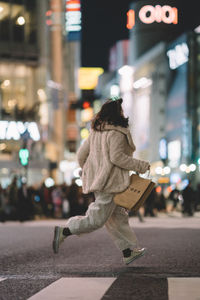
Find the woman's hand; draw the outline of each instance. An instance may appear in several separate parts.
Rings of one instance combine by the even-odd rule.
[[[150,163],[146,161],[142,161],[141,159],[140,164],[140,169],[139,173],[143,174],[146,173],[147,170],[150,170]]]

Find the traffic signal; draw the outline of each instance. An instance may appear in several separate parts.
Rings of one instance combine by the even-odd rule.
[[[91,107],[91,103],[89,101],[85,101],[82,103],[82,107],[83,109],[87,109],[87,108]]]
[[[25,148],[21,148],[19,151],[19,159],[22,166],[27,166],[29,161],[29,150]]]
[[[94,90],[81,90],[81,95],[80,99],[70,105],[70,109],[82,109],[80,110],[86,109],[92,107],[93,107],[93,103],[97,96],[97,95],[94,94]]]

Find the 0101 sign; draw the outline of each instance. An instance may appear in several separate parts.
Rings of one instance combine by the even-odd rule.
[[[177,24],[178,22],[178,10],[176,7],[172,7],[168,5],[160,6],[161,5],[156,5],[155,7],[151,5],[144,5],[139,11],[139,17],[140,21],[146,24],[151,24],[155,22],[159,23],[162,22],[168,24]],[[132,29],[134,27],[135,23],[135,11],[131,8],[127,13],[127,25],[126,25],[128,29]]]

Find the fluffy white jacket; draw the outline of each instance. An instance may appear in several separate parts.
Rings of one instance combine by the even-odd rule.
[[[77,153],[77,158],[82,171],[83,193],[87,193],[97,191],[101,191],[109,193],[116,193],[124,191],[128,187],[130,180],[129,171],[135,171],[141,173],[145,173],[149,166],[149,162],[132,158],[133,153],[136,149],[131,136],[129,129],[124,127],[109,125],[105,125],[102,131],[91,130],[90,134],[87,140],[82,144]]]

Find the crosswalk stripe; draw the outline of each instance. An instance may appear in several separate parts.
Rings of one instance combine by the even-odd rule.
[[[168,300],[189,300],[187,299],[194,300],[200,300],[200,278],[196,278],[192,277],[194,278],[168,278]]]
[[[95,277],[80,277],[78,278],[62,278],[56,281],[42,290],[31,297],[27,300],[53,300],[57,299],[62,300],[70,299],[77,300],[100,300],[105,293],[112,284],[117,278],[111,277],[105,277],[101,278]]]
[[[75,278],[69,277],[71,278],[63,278],[59,279],[37,293],[26,300],[56,300],[54,299],[65,300],[70,299],[77,300],[81,299],[84,300],[100,300],[109,288],[114,282],[118,278],[114,277],[83,277]],[[171,277],[167,278],[168,284],[168,300],[200,300],[200,278],[194,277]],[[8,278],[7,277],[0,276],[0,283]]]

